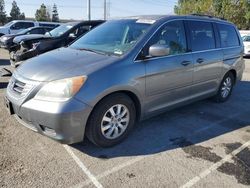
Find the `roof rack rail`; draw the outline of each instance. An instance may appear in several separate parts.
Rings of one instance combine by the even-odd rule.
[[[225,18],[213,16],[204,14],[199,14],[196,13],[192,14],[189,15],[193,16],[199,16],[203,17],[214,18],[222,20],[227,20]]]

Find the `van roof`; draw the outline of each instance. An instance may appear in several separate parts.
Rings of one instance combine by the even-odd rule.
[[[229,23],[233,24],[230,22],[225,20],[225,19],[208,15],[205,15],[194,14],[190,15],[143,15],[133,16],[118,18],[116,19],[136,19],[154,21],[162,20],[177,19],[191,19],[207,21],[213,21],[220,22]]]

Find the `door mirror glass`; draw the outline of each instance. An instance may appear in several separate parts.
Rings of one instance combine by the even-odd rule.
[[[153,57],[157,57],[168,56],[170,53],[170,48],[168,46],[159,44],[155,44],[151,46],[150,45],[149,51],[149,55]]]

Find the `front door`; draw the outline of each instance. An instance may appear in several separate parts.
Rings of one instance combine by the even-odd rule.
[[[146,71],[146,98],[145,105],[146,113],[153,113],[164,109],[183,101],[187,100],[190,96],[191,89],[192,85],[193,73],[193,65],[192,54],[187,52],[187,45],[185,33],[184,25],[183,21],[172,21],[167,23],[159,29],[146,45],[143,50],[143,54],[148,58],[142,61],[145,63]],[[169,54],[165,56],[157,57],[150,57],[149,52],[149,47],[155,44],[165,45],[169,50]]]

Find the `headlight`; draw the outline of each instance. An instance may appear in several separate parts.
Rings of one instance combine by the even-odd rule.
[[[80,76],[78,77],[68,78],[60,80],[53,81],[48,83],[41,88],[37,94],[36,93],[35,99],[41,100],[52,101],[62,102],[67,100],[73,97],[80,89],[84,84],[87,78],[86,76]]]
[[[2,38],[4,42],[5,41],[8,40],[10,37],[3,36]]]

